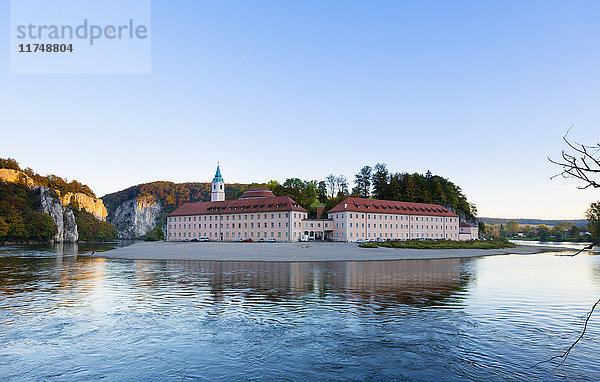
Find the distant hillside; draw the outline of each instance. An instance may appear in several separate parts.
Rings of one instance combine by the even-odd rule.
[[[123,190],[103,196],[102,199],[110,215],[115,212],[116,208],[121,204],[128,200],[136,198],[153,198],[161,204],[167,214],[173,211],[184,203],[195,202],[210,201],[211,183],[176,183],[163,181],[154,182],[133,186]],[[226,184],[225,189],[226,199],[230,199],[246,186],[245,184]]]
[[[584,219],[571,220],[567,219],[559,220],[535,219],[527,218],[515,218],[513,219],[497,218],[479,217],[478,220],[490,225],[501,224],[505,224],[510,221],[515,221],[523,225],[539,225],[543,224],[549,226],[553,226],[561,222],[571,222],[579,227],[583,227],[587,225],[588,221]]]
[[[138,185],[101,197],[108,211],[108,219],[117,229],[121,238],[141,238],[157,226],[166,226],[166,216],[184,203],[210,201],[211,183],[177,183],[162,181],[148,183]],[[242,184],[225,184],[226,199],[231,199],[241,190],[248,185]]]

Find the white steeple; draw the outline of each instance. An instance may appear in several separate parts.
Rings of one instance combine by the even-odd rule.
[[[221,175],[220,168],[219,164],[218,164],[215,176],[212,182],[211,195],[211,201],[225,201],[225,186],[224,181]]]

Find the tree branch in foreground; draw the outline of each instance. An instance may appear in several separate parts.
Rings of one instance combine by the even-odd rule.
[[[563,137],[563,139],[567,145],[574,153],[562,151],[560,160],[555,160],[548,158],[550,162],[562,168],[561,172],[551,177],[551,179],[561,176],[564,178],[573,178],[581,180],[585,182],[585,186],[579,186],[578,189],[586,189],[590,187],[596,188],[600,188],[600,184],[597,179],[592,178],[600,175],[600,143],[591,146],[572,142],[566,137],[573,127],[572,125]]]
[[[583,337],[585,334],[587,329],[588,323],[595,309],[600,302],[600,299],[595,302],[590,311],[585,315],[586,318],[583,330],[575,342],[572,343],[570,347],[561,354],[550,358],[546,360],[536,363],[533,367],[545,363],[550,362],[556,359],[561,359],[561,362],[554,368],[555,370],[559,367],[565,362],[569,355],[571,351]]]
[[[600,240],[599,242],[595,242],[579,250],[572,254],[557,254],[554,256],[563,256],[572,257],[576,256],[584,251],[589,250],[591,250],[596,246],[600,245]]]

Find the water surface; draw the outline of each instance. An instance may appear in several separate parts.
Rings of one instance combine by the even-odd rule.
[[[554,371],[554,363],[531,366],[561,352],[576,338],[582,326],[582,316],[600,296],[600,257],[584,254],[574,257],[558,257],[551,254],[494,256],[474,259],[301,263],[185,261],[131,261],[85,256],[92,246],[62,246],[3,247],[0,252],[0,380],[85,380],[103,378],[111,380],[215,379],[234,380],[366,379],[387,380],[595,380],[600,373],[600,315],[591,318],[588,334],[562,366]]]

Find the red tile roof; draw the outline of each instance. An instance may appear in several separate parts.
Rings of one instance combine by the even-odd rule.
[[[220,214],[247,213],[263,212],[296,211],[307,213],[307,211],[291,198],[288,196],[281,196],[277,197],[268,197],[244,199],[220,201],[192,203],[185,203],[167,216],[179,216],[197,215]]]
[[[433,204],[414,203],[373,199],[349,197],[333,208],[327,213],[347,211],[392,214],[415,215],[444,216],[451,217],[458,217],[458,215],[439,205]]]
[[[252,187],[247,189],[239,198],[239,199],[262,198],[271,197],[275,197],[275,196],[271,190],[264,186],[255,186],[257,187]]]
[[[465,222],[460,222],[459,226],[462,227],[473,227],[473,226]]]

